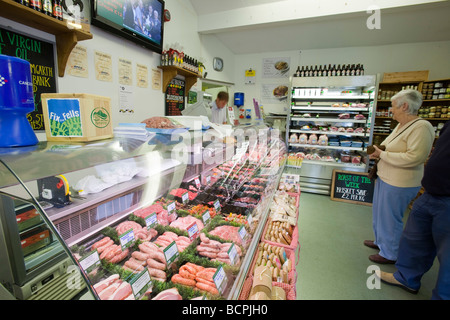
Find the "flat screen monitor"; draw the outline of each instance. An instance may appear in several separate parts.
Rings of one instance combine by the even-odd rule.
[[[114,33],[158,53],[162,53],[163,41],[163,27],[164,21],[163,17],[165,4],[163,0],[92,0],[92,9],[91,24],[98,27]]]

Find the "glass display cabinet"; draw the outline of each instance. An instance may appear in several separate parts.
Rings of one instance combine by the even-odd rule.
[[[283,141],[269,129],[262,125],[235,128],[227,139],[210,131],[185,131],[169,136],[156,134],[145,140],[122,137],[86,143],[41,142],[36,146],[0,149],[0,258],[3,262],[0,272],[0,282],[17,299],[153,299],[161,292],[176,288],[183,299],[207,296],[214,299],[236,299],[259,240],[267,214],[268,205],[281,175],[286,149]],[[200,242],[200,230],[205,235],[216,227],[222,225],[240,227],[241,234],[248,234],[239,249],[241,256],[238,263],[230,265],[199,255],[196,249]],[[228,277],[229,282],[213,294],[207,291],[184,289],[172,279],[182,264],[187,262],[199,264],[206,268],[215,268]],[[265,188],[251,199],[242,197],[255,177],[263,181]],[[153,246],[164,259],[164,266],[157,271],[158,264],[141,257],[150,257],[144,246]],[[240,210],[244,218],[241,225],[225,221],[232,212],[227,209]],[[174,235],[173,241],[164,245],[163,238]],[[200,213],[194,211],[201,206],[209,208]],[[199,228],[198,233],[191,234],[192,228]],[[219,240],[230,244],[231,240]]]

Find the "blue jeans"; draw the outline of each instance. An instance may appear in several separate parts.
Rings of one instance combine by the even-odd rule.
[[[432,294],[432,299],[450,299],[450,197],[446,196],[434,196],[426,192],[415,201],[401,238],[398,257],[396,265],[398,271],[394,273],[394,277],[403,284],[412,289],[418,290],[420,287],[420,281],[422,277],[432,266],[436,255],[440,264],[437,282]]]
[[[403,217],[408,205],[414,199],[421,187],[396,187],[386,183],[378,178],[375,185],[373,207],[372,205],[373,219],[373,227],[375,238],[374,242],[380,249],[379,254],[383,257],[390,260],[397,260],[398,250],[399,244],[403,229]]]

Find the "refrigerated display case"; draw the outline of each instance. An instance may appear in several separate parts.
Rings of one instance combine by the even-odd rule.
[[[0,273],[1,284],[18,299],[51,299],[106,298],[153,299],[160,293],[176,288],[182,298],[205,295],[206,291],[187,289],[172,279],[184,264],[197,263],[206,268],[215,268],[219,276],[228,276],[228,284],[219,289],[219,294],[208,296],[214,299],[237,299],[261,234],[268,212],[267,208],[283,169],[286,149],[283,141],[264,125],[236,127],[228,141],[219,135],[212,134],[205,139],[206,132],[182,131],[176,136],[154,135],[147,141],[122,137],[87,143],[70,143],[40,142],[37,146],[0,150],[0,255],[6,266]],[[213,260],[199,254],[200,234],[227,246],[233,241],[216,235],[220,227],[226,227],[247,235],[239,248],[243,255],[233,264]],[[164,255],[164,275],[152,269],[160,264],[136,258],[149,256],[145,246],[157,246],[159,256]],[[256,178],[263,178],[265,188],[249,197],[250,183]],[[234,210],[241,210],[245,223],[240,224],[225,220]],[[204,212],[194,211],[203,206],[208,208],[209,220]],[[199,230],[195,237],[189,233],[194,226],[193,221]],[[104,292],[105,288],[111,291],[110,295]]]
[[[315,77],[292,77],[291,103],[286,126],[286,143],[290,155],[293,159],[293,163],[288,162],[288,167],[299,170],[301,174],[301,185],[302,191],[330,195],[332,173],[334,169],[351,171],[368,172],[368,160],[366,149],[372,143],[374,118],[376,107],[376,94],[379,80],[377,75],[366,75],[364,76]]]

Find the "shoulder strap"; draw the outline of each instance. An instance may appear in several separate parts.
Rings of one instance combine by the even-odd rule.
[[[388,142],[390,143],[400,135],[404,132],[415,123],[418,121],[422,120],[422,118],[418,118],[420,119],[417,119],[409,125],[408,126],[407,128],[406,128],[402,131],[390,141]]]

